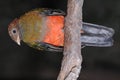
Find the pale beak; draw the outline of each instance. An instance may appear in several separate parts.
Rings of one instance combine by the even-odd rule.
[[[19,36],[18,35],[16,42],[20,47],[20,41],[21,41]]]

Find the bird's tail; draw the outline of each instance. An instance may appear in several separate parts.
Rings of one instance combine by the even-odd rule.
[[[81,34],[82,36],[81,37],[81,41],[82,45],[86,46],[90,46],[103,47],[108,47],[113,45],[113,39],[112,38],[114,34],[114,30],[111,28],[106,27],[101,25],[99,25],[88,23],[83,22],[83,27],[82,28],[84,32],[85,33]]]

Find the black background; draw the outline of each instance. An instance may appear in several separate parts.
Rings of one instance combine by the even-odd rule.
[[[62,57],[62,53],[56,53],[44,52],[33,49],[29,47],[25,44],[23,42],[21,46],[19,46],[11,40],[9,36],[7,31],[8,25],[14,18],[18,17],[28,11],[35,8],[44,7],[60,9],[66,12],[66,8],[67,0],[1,0],[0,3],[0,79],[15,79],[19,78],[24,79],[29,79],[38,80],[36,79],[43,80],[56,80],[60,69]],[[93,23],[99,24],[111,27],[115,30],[114,41],[114,45],[111,47],[102,48],[94,47],[86,47],[82,49],[83,61],[82,68],[79,79],[84,80],[120,80],[120,34],[120,5],[120,0],[86,0],[84,1],[83,12],[83,21]]]

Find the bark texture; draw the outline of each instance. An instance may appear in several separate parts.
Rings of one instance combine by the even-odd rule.
[[[81,44],[80,40],[81,34],[80,36],[79,32],[82,27],[82,12],[83,0],[68,0],[68,4],[67,15],[65,21],[65,38],[64,47],[64,51],[63,55],[64,55],[62,62],[61,70],[60,72],[57,80],[77,80],[78,76],[79,78],[79,72],[80,74],[82,60],[81,49]]]

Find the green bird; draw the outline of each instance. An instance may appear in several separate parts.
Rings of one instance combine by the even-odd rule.
[[[21,40],[22,41],[31,47],[32,47],[39,50],[52,51],[62,52],[63,51],[64,41],[64,22],[65,14],[64,12],[60,10],[56,10],[44,8],[39,8],[41,9],[35,9],[30,11],[26,13],[20,17],[15,19],[9,24],[8,31],[9,34],[13,41],[14,40],[19,46],[20,44]],[[113,41],[112,37],[114,33],[114,30],[111,28],[106,27],[104,26],[88,23],[83,22],[83,26],[81,31],[80,29],[81,39],[80,37],[82,46],[87,46],[104,47],[108,47],[113,45]]]

